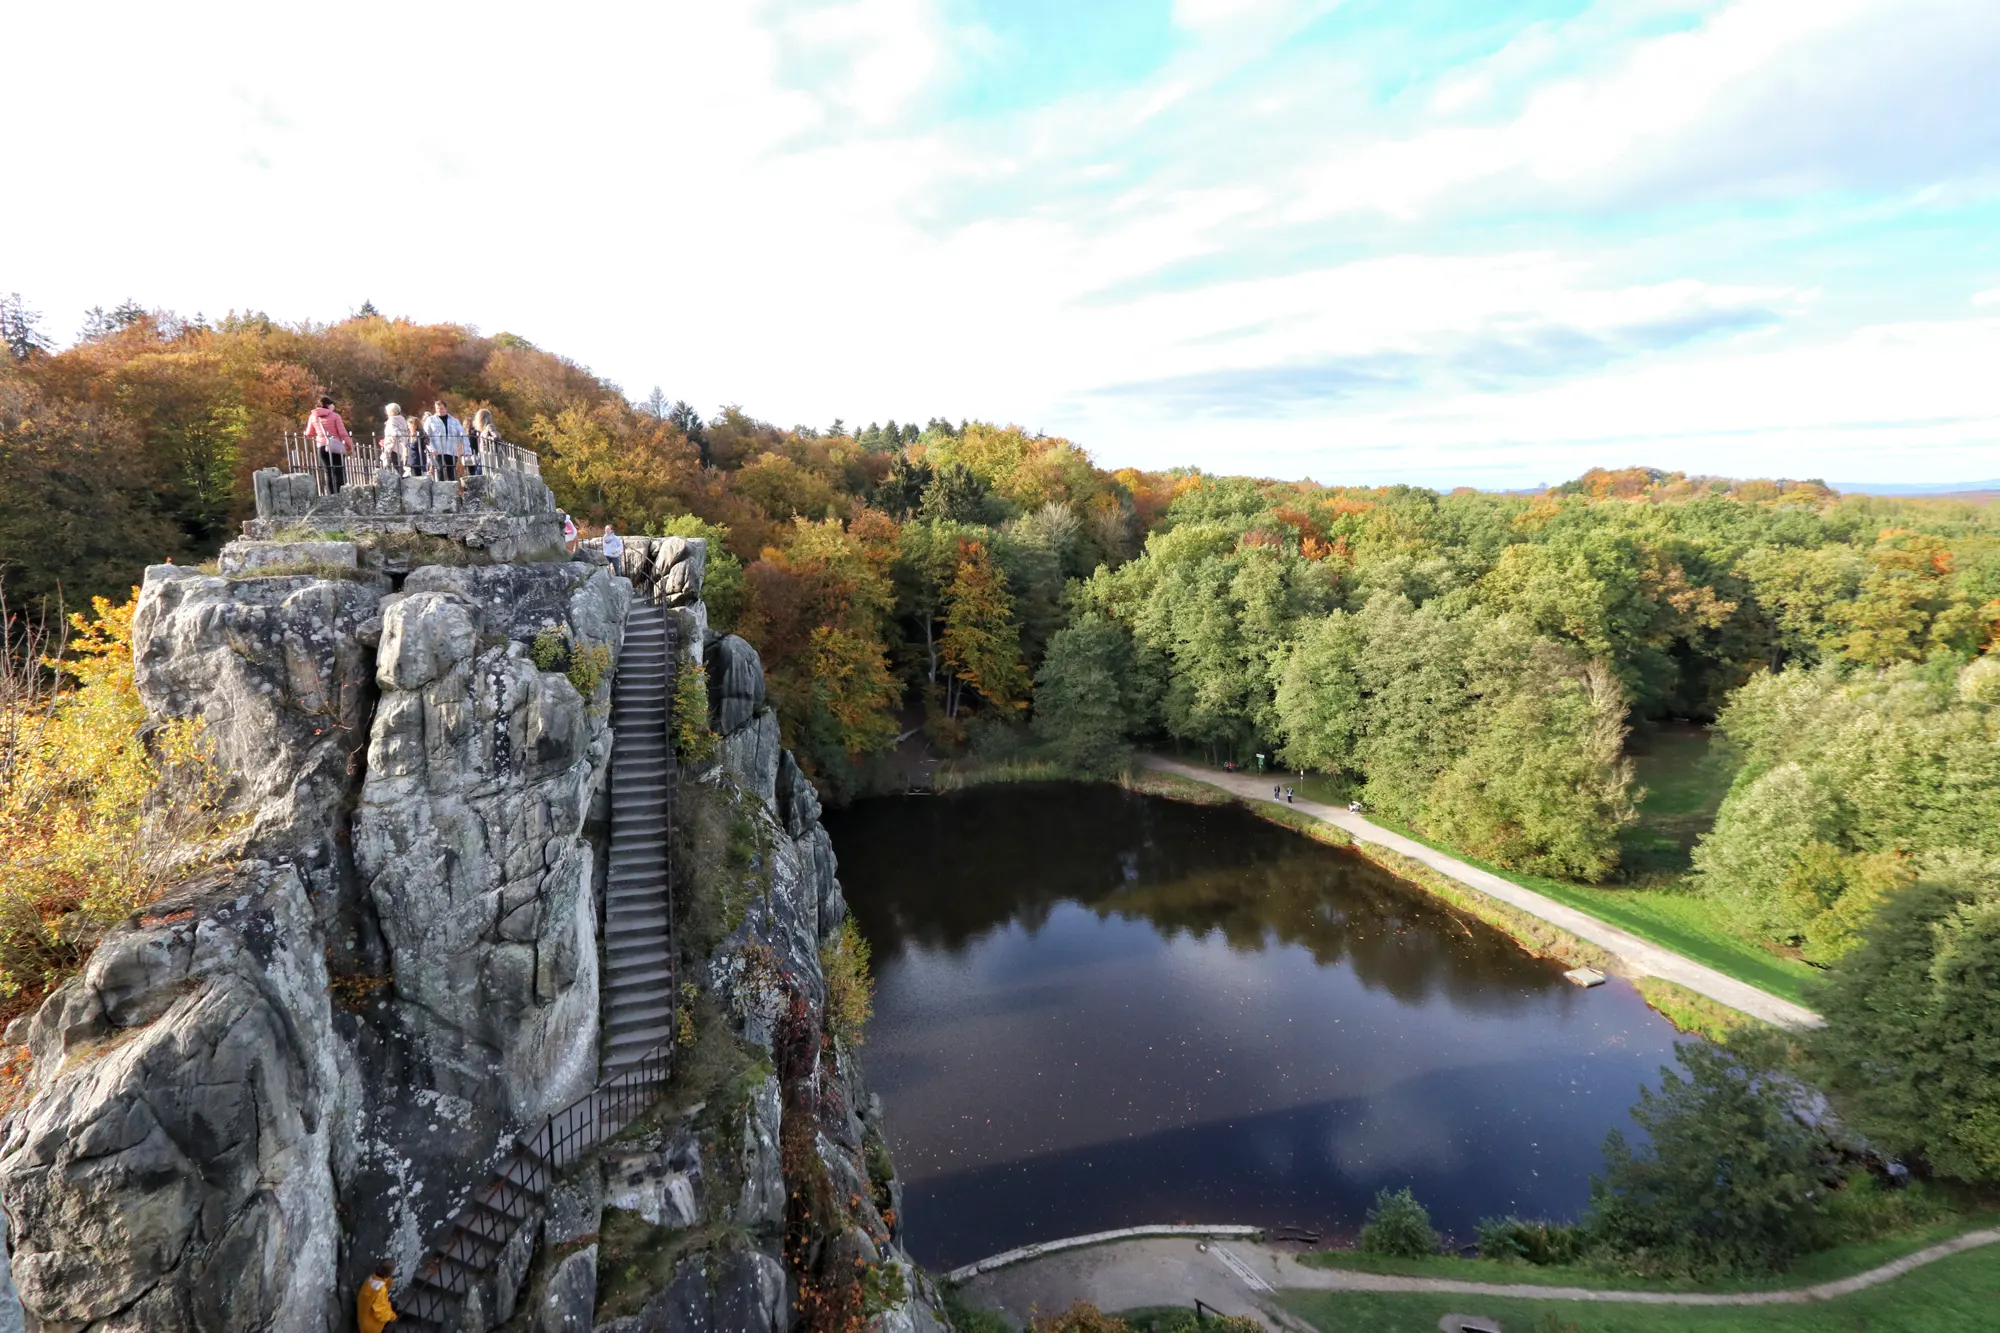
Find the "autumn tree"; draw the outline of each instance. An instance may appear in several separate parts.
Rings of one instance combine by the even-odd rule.
[[[982,541],[962,540],[955,570],[944,599],[944,629],[940,643],[941,656],[950,670],[944,706],[948,717],[956,718],[968,685],[990,706],[1004,714],[1026,707],[1027,681],[1021,660],[1019,627],[1014,617],[1014,604]]]

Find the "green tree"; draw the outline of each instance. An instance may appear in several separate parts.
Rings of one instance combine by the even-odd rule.
[[[1915,886],[1890,897],[1862,929],[1863,942],[1833,965],[1818,1001],[1826,1025],[1809,1038],[1811,1067],[1850,1123],[1886,1152],[1924,1157],[1937,1171],[1966,1180],[2000,1180],[2000,969],[2000,859],[1959,853],[1934,856]]]
[[[1036,679],[1034,728],[1064,763],[1082,773],[1105,774],[1115,771],[1123,761],[1133,721],[1127,701],[1133,667],[1130,638],[1122,628],[1099,613],[1085,611],[1053,637]]]
[[[1778,1271],[1811,1246],[1826,1174],[1818,1142],[1790,1110],[1795,1084],[1752,1066],[1726,1048],[1692,1040],[1676,1047],[1681,1073],[1663,1067],[1659,1091],[1643,1088],[1630,1116],[1648,1137],[1636,1147],[1613,1129],[1604,1144],[1605,1172],[1593,1178],[1588,1228],[1594,1240],[1626,1264],[1643,1271],[1704,1276]]]

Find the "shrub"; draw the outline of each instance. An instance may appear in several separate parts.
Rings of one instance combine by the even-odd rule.
[[[873,983],[869,970],[871,949],[850,916],[844,920],[840,929],[820,950],[820,960],[827,987],[826,1024],[828,1031],[845,1046],[854,1047],[862,1045],[864,1026],[872,1015]]]
[[[1585,1248],[1585,1235],[1579,1227],[1507,1217],[1481,1220],[1476,1229],[1478,1249],[1481,1257],[1494,1260],[1524,1262],[1537,1265],[1570,1264],[1581,1258]]]
[[[1079,1300],[1063,1312],[1032,1319],[1029,1324],[1029,1333],[1131,1333],[1130,1326],[1123,1320],[1115,1316],[1106,1314],[1093,1304]]]
[[[706,672],[700,665],[683,663],[677,672],[673,696],[673,734],[676,753],[682,764],[697,765],[705,763],[715,756],[719,739],[710,726]]]
[[[1406,1187],[1395,1191],[1385,1189],[1378,1192],[1361,1231],[1359,1248],[1363,1253],[1409,1258],[1420,1258],[1435,1254],[1439,1247],[1439,1237],[1430,1224],[1427,1212]]]
[[[68,641],[45,646],[37,633],[20,642],[0,603],[6,641],[0,644],[0,1014],[20,1011],[81,966],[105,929],[161,896],[174,882],[218,860],[240,821],[223,811],[227,784],[200,719],[169,720],[151,727],[136,690],[130,637],[137,596],[118,607],[97,597],[94,620],[73,614]]]
[[[1685,1076],[1663,1068],[1660,1090],[1643,1089],[1631,1115],[1650,1140],[1634,1149],[1616,1129],[1606,1137],[1604,1176],[1593,1178],[1588,1233],[1614,1257],[1642,1272],[1707,1275],[1777,1271],[1812,1244],[1824,1175],[1817,1138],[1791,1113],[1792,1083],[1753,1066],[1731,1049],[1691,1041],[1676,1048]]]
[[[565,672],[569,666],[570,646],[568,638],[562,629],[553,626],[542,629],[533,640],[530,647],[530,657],[537,669],[544,672]]]
[[[608,644],[585,644],[572,647],[566,675],[571,683],[586,700],[591,698],[612,667],[612,655]]]

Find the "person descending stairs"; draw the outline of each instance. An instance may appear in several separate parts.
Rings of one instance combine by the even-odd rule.
[[[671,1037],[674,1019],[674,967],[667,836],[673,777],[668,728],[671,641],[662,609],[649,603],[632,606],[613,684],[610,860],[606,891],[602,1075],[608,1079]]]

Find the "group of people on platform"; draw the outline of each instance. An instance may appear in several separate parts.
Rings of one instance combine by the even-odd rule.
[[[479,474],[482,454],[492,454],[502,442],[492,411],[486,407],[476,410],[469,428],[440,401],[414,425],[398,403],[385,404],[380,465],[408,475],[428,475],[445,481]],[[304,435],[309,446],[317,450],[322,484],[330,494],[345,488],[347,454],[354,443],[331,397],[323,395],[306,420]]]

